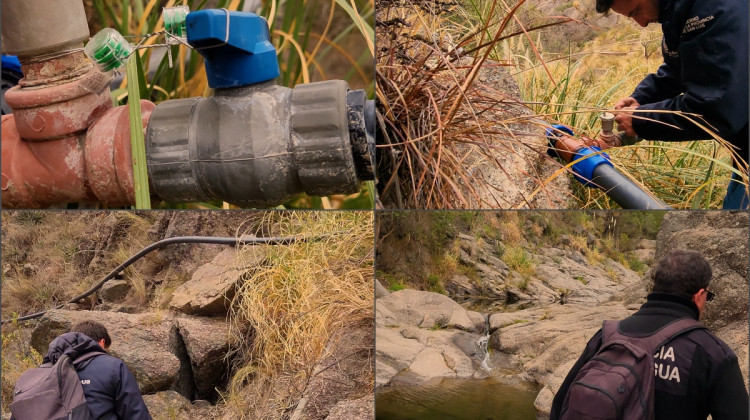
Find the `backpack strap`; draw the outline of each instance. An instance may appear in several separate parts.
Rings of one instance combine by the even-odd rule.
[[[56,368],[57,372],[58,386],[58,390],[62,391],[64,378],[63,369],[65,368],[66,364],[71,367],[74,368],[73,364],[68,354],[63,354],[57,361],[54,366]]]
[[[620,321],[604,321],[602,328],[602,347],[611,342],[618,342],[624,345],[630,344],[634,344],[652,354],[659,348],[676,337],[689,331],[697,329],[705,329],[706,327],[696,320],[692,318],[680,318],[669,323],[655,332],[649,335],[626,335],[620,329]]]

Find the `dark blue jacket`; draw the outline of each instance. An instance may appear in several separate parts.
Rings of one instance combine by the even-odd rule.
[[[655,395],[654,399],[656,419],[705,420],[710,413],[714,420],[748,420],[748,396],[736,355],[723,341],[706,329],[696,329],[678,336],[666,344],[673,349],[672,358],[666,357],[662,360],[655,356]],[[625,334],[636,335],[649,334],[678,319],[691,317],[698,320],[699,311],[693,302],[678,296],[664,293],[650,293],[646,302],[635,314],[621,321],[620,328]],[[580,369],[591,359],[602,345],[602,335],[600,329],[588,343],[582,355],[570,371],[554,397],[550,420],[556,420],[560,416],[565,396]],[[672,365],[680,374],[679,380],[667,375],[664,367]]]
[[[748,158],[748,0],[659,0],[659,19],[663,30],[662,51],[664,62],[655,74],[648,75],[637,87],[631,96],[641,104],[638,110],[671,110],[699,114],[717,131],[719,136],[740,148],[739,153],[744,160]],[[679,141],[707,139],[711,138],[704,130],[680,116],[673,114],[648,112],[635,115],[676,126],[682,129],[676,129],[657,122],[633,118],[633,128],[640,137],[653,140]]]
[[[75,365],[79,377],[81,381],[87,404],[94,420],[152,420],[141,395],[137,382],[122,360],[106,354],[102,354],[83,361]],[[83,334],[75,332],[70,332],[57,337],[50,345],[48,352],[43,361],[55,363],[64,354],[68,354],[73,361],[89,352],[105,352],[94,340]]]

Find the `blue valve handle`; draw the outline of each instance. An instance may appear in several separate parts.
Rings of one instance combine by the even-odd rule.
[[[601,148],[594,146],[590,147],[584,146],[577,150],[572,160],[574,161],[587,157],[575,163],[572,167],[576,179],[583,185],[592,188],[598,188],[591,181],[594,177],[594,171],[598,166],[603,164],[613,166],[607,153],[601,153]],[[555,149],[556,143],[562,132],[566,133],[573,136],[574,132],[569,127],[560,124],[556,124],[547,129],[545,133],[548,140],[549,146],[546,152],[553,157],[559,157]]]
[[[270,41],[270,35],[267,21],[258,15],[251,13],[228,11],[224,9],[208,9],[189,13],[186,18],[187,42],[205,58],[205,65],[209,86],[216,89],[246,86],[275,79],[280,74],[276,51]]]

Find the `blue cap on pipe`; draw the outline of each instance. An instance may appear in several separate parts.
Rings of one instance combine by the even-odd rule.
[[[1,67],[5,69],[11,70],[15,72],[20,74],[22,73],[21,66],[20,62],[16,56],[6,55],[2,55],[1,62]]]
[[[253,13],[227,11],[226,9],[209,9],[189,13],[186,18],[187,42],[205,58],[205,65],[209,86],[215,88],[241,87],[275,79],[280,73],[275,49],[271,43],[268,25],[265,19]]]
[[[573,165],[572,169],[575,174],[576,179],[585,186],[592,188],[597,188],[597,186],[592,183],[594,170],[600,165],[605,164],[611,166],[610,157],[605,153],[601,153],[601,148],[594,146],[590,147],[583,147],[577,151],[573,161],[584,158]]]

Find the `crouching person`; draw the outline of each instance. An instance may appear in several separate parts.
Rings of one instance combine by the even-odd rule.
[[[708,289],[713,271],[700,253],[692,251],[672,250],[660,260],[653,275],[653,291],[638,311],[622,321],[605,321],[602,328],[589,341],[583,353],[568,374],[554,398],[551,413],[551,420],[567,419],[657,419],[705,420],[710,414],[714,420],[748,420],[748,396],[736,355],[726,344],[699,322],[707,305],[716,295]]]
[[[48,352],[44,357],[42,367],[26,371],[17,382],[14,393],[14,401],[11,405],[12,420],[40,419],[115,420],[151,420],[150,416],[135,379],[122,360],[109,355],[107,351],[111,344],[111,339],[104,325],[93,321],[85,321],[73,326],[70,332],[61,335],[50,343]]]

